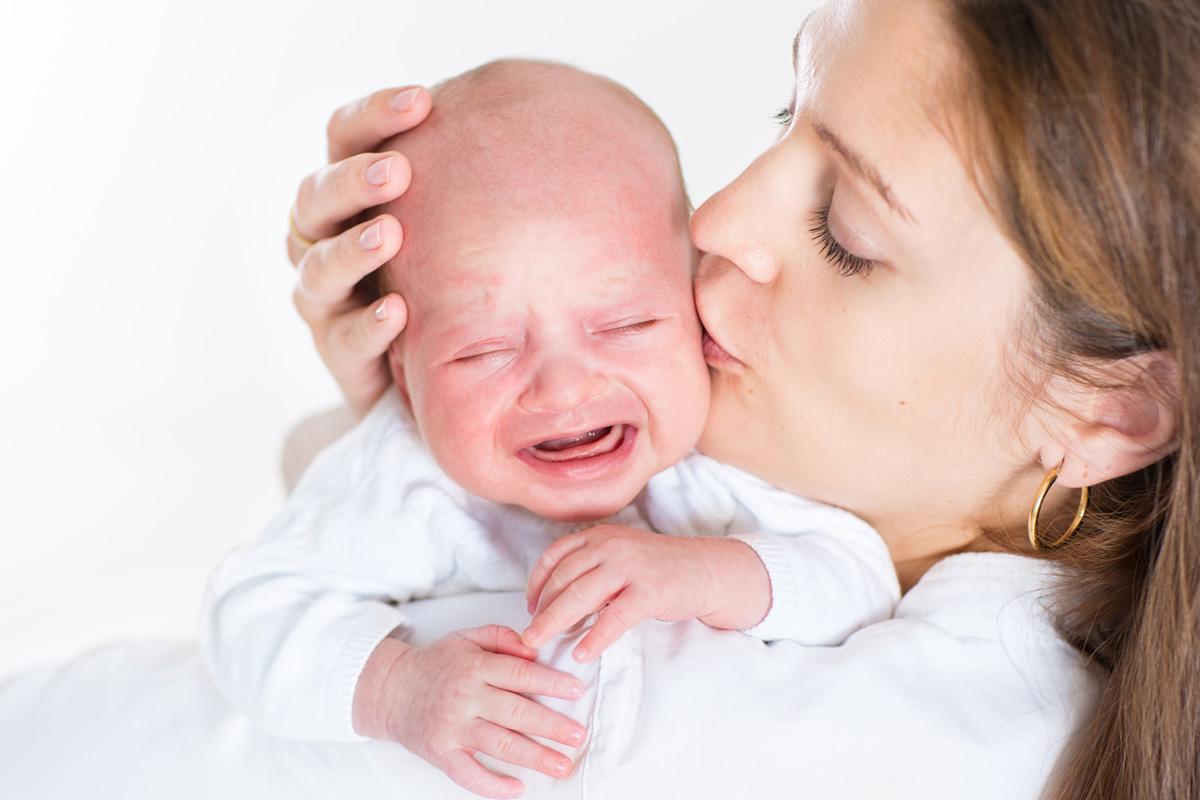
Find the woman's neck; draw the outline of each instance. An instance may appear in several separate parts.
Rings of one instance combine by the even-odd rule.
[[[936,527],[902,531],[876,526],[890,549],[902,593],[911,589],[933,565],[948,556],[966,552],[1018,552],[1022,550],[1019,537],[1012,533],[999,537],[985,534],[977,529],[970,529],[950,527]]]

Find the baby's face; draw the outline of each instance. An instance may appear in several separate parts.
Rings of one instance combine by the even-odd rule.
[[[405,260],[389,266],[409,305],[409,323],[389,356],[395,379],[407,396],[423,437],[444,470],[469,492],[494,500],[522,505],[543,516],[564,521],[605,517],[630,503],[651,476],[688,454],[700,435],[707,412],[709,384],[692,292],[693,254],[677,182],[670,170],[639,171],[617,178],[579,164],[579,187],[562,186],[533,201],[513,204],[512,196],[458,197],[444,207],[427,208],[406,225]]]

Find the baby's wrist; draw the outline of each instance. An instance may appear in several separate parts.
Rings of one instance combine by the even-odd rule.
[[[712,611],[698,618],[703,623],[718,629],[741,630],[753,627],[765,618],[771,606],[771,588],[770,577],[763,562],[751,546],[737,539],[712,538],[708,554],[708,567],[713,579]]]
[[[376,739],[388,739],[388,728],[387,721],[394,685],[395,673],[402,659],[414,646],[390,635],[382,640],[371,653],[357,682],[352,706],[352,726],[358,735]]]

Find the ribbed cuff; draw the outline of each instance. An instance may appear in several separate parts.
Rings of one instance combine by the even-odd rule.
[[[766,641],[788,638],[787,621],[796,619],[808,610],[801,607],[800,577],[794,568],[794,561],[789,557],[788,548],[782,544],[774,534],[756,533],[731,534],[728,538],[744,542],[754,550],[766,568],[771,586],[771,605],[765,617],[756,625],[739,631],[744,634]]]
[[[369,739],[354,731],[352,719],[354,697],[358,681],[372,652],[387,635],[397,627],[407,623],[407,617],[395,607],[381,602],[374,602],[364,606],[359,623],[348,637],[333,664],[326,684],[324,710],[326,719],[332,734],[342,741],[366,741]]]

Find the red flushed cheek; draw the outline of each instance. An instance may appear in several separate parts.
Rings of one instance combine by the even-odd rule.
[[[501,482],[505,454],[501,451],[500,431],[506,403],[491,388],[462,391],[439,386],[434,383],[422,398],[418,420],[425,442],[443,470],[465,489],[481,496],[506,500]]]

